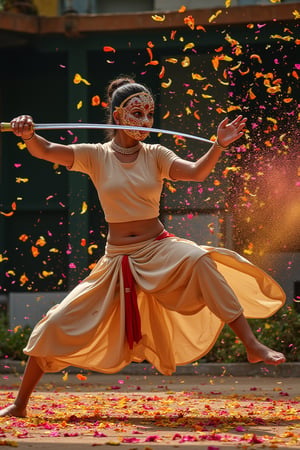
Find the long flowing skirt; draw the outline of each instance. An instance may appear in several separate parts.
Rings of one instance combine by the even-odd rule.
[[[122,246],[107,244],[105,252],[89,275],[58,304],[51,308],[34,329],[23,353],[36,357],[41,368],[46,372],[56,372],[70,366],[106,373],[116,373],[131,362],[150,361],[162,374],[171,375],[176,369],[176,365],[183,365],[201,358],[212,348],[224,324],[234,320],[243,312],[247,318],[267,318],[278,310],[285,302],[285,294],[279,285],[265,272],[235,252],[225,249],[198,245],[191,241],[176,237],[169,237],[159,241],[153,240]],[[122,255],[128,255],[130,268],[135,281],[138,306],[141,319],[141,340],[130,348],[125,331],[125,301],[122,270]]]

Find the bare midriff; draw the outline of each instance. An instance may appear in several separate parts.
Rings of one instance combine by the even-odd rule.
[[[164,226],[158,218],[154,218],[150,219],[130,222],[118,223],[109,223],[109,230],[107,239],[110,244],[115,245],[124,245],[134,243],[142,242],[156,237],[164,230]]]

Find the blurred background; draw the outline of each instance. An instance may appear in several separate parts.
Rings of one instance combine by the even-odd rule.
[[[218,123],[227,116],[232,119],[241,113],[248,118],[245,136],[226,152],[209,178],[202,183],[180,183],[166,182],[161,203],[161,219],[169,231],[202,244],[231,248],[262,268],[279,282],[286,292],[288,303],[296,305],[300,298],[300,185],[299,136],[300,16],[299,3],[270,1],[233,0],[204,2],[200,0],[180,2],[176,0],[114,0],[66,1],[50,0],[18,1],[0,1],[0,121],[8,121],[20,114],[31,114],[36,123],[106,122],[106,105],[105,90],[109,81],[121,74],[134,75],[137,81],[149,85],[156,98],[155,127],[174,131],[174,135],[152,133],[148,141],[162,143],[186,159],[197,159],[209,148],[208,144],[180,137],[180,132],[215,139]],[[21,141],[9,132],[0,134],[0,300],[3,305],[10,304],[11,323],[35,322],[44,310],[58,301],[87,274],[104,251],[107,229],[94,187],[85,175],[68,172],[65,168],[32,158]],[[103,130],[66,130],[40,132],[45,138],[64,143],[105,141]]]

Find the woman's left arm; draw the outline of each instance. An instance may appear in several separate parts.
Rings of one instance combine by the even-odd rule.
[[[219,124],[217,132],[217,140],[211,147],[208,152],[195,162],[187,161],[179,158],[174,161],[169,171],[170,178],[175,180],[190,181],[204,181],[214,168],[223,150],[225,150],[228,146],[245,134],[243,130],[247,119],[240,115],[230,123],[228,118],[225,119]]]

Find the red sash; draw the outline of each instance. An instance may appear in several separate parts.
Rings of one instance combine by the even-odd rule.
[[[141,321],[137,301],[137,297],[135,287],[135,283],[130,269],[128,255],[124,255],[122,259],[122,270],[124,286],[125,304],[125,329],[128,342],[131,350],[134,342],[138,343],[142,337],[141,330]],[[167,231],[163,231],[160,235],[155,238],[155,240],[161,240],[165,238],[175,236]]]

